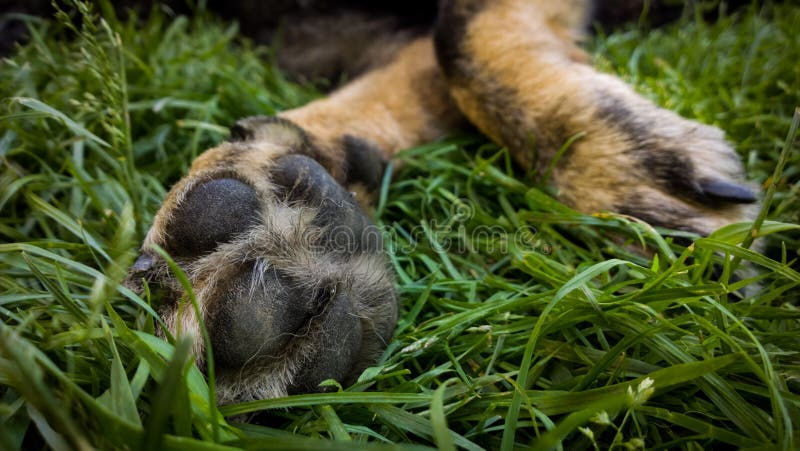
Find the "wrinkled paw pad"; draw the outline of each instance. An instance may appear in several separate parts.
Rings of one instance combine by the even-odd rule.
[[[201,184],[190,191],[179,205],[167,227],[166,233],[169,237],[169,249],[174,256],[182,257],[197,256],[213,251],[219,244],[229,242],[255,225],[260,207],[260,203],[256,191],[247,184],[235,179],[225,178],[212,180]]]
[[[176,200],[160,211],[162,230],[152,233],[153,241],[168,251],[190,278],[210,333],[218,378],[219,396],[222,402],[280,396],[295,392],[318,391],[320,381],[332,378],[348,384],[377,356],[392,336],[397,309],[393,275],[386,262],[381,235],[350,194],[316,161],[304,155],[291,154],[278,157],[263,176],[268,182],[260,187],[237,178],[235,173],[181,185],[186,192],[171,193]],[[182,289],[158,256],[146,249],[131,270],[131,279],[144,279],[168,291],[161,315],[173,333],[179,329],[199,335],[199,323],[189,308],[177,308]],[[202,360],[202,342],[196,339],[195,355]]]

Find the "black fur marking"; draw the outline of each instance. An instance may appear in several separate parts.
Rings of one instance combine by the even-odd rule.
[[[598,92],[596,105],[598,119],[605,122],[609,125],[619,129],[626,134],[631,141],[639,147],[643,147],[651,141],[651,136],[650,127],[646,124],[642,123],[636,116],[634,112],[630,110],[626,104],[615,97],[604,92]]]
[[[676,151],[672,151],[668,149],[654,149],[650,151],[636,152],[641,164],[655,179],[661,185],[671,193],[690,199],[702,202],[706,200],[697,178],[691,162]]]
[[[438,62],[447,78],[457,78],[464,69],[466,57],[464,53],[463,45],[468,33],[468,26],[472,17],[480,12],[487,2],[476,0],[459,1],[455,0],[445,0],[440,2],[439,14],[434,34],[434,44]]]
[[[635,217],[644,221],[654,226],[658,226],[674,230],[684,231],[696,233],[700,231],[694,230],[685,223],[684,220],[695,217],[697,213],[688,208],[682,208],[678,206],[662,205],[654,205],[643,201],[634,193],[622,203],[614,206],[614,210],[621,214]]]
[[[709,198],[700,183],[692,163],[680,150],[662,146],[654,136],[648,124],[643,122],[620,100],[611,96],[601,94],[598,106],[597,116],[611,126],[617,128],[626,135],[633,147],[628,151],[639,163],[639,167],[651,175],[655,183],[666,189],[669,193],[702,203],[710,203],[715,200]]]
[[[711,180],[705,181],[700,184],[703,193],[710,198],[724,202],[743,203],[752,203],[757,202],[758,198],[754,192],[749,187],[721,180]]]
[[[361,183],[371,192],[376,191],[380,186],[383,174],[387,165],[380,148],[376,145],[363,139],[350,135],[344,135],[341,140],[343,148],[345,152],[346,166],[346,185],[357,183]]]
[[[229,141],[236,142],[253,140],[256,136],[257,127],[262,127],[271,124],[278,124],[290,129],[294,130],[301,139],[302,143],[307,146],[309,142],[308,136],[304,129],[300,127],[290,120],[276,116],[250,116],[236,121],[230,129],[230,134]]]
[[[229,140],[231,142],[236,142],[247,141],[253,139],[254,137],[253,131],[243,125],[241,120],[239,120],[230,127],[229,132],[230,133]]]
[[[208,181],[193,188],[178,206],[166,228],[168,248],[175,256],[198,256],[214,250],[219,244],[229,242],[237,235],[244,232],[255,224],[259,207],[258,196],[253,188],[238,180],[225,178]]]

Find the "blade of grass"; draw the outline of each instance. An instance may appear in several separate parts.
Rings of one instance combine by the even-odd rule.
[[[190,282],[188,278],[181,268],[173,260],[166,251],[154,245],[153,250],[166,261],[175,276],[183,286],[184,290],[184,295],[189,297],[193,307],[195,315],[199,320],[202,335],[205,343],[208,384],[209,416],[212,420],[211,425],[213,437],[215,442],[219,442],[219,426],[216,420],[217,416],[217,411],[215,373],[215,369],[211,339],[205,324],[204,318]]]
[[[179,390],[178,385],[182,383],[183,374],[190,358],[192,344],[190,338],[182,338],[178,343],[172,358],[165,370],[164,375],[155,394],[151,407],[151,412],[144,429],[145,433],[140,449],[144,451],[162,448],[163,435],[166,429],[167,422],[173,409],[173,404],[175,397]]]
[[[444,391],[447,384],[442,384],[433,394],[431,401],[430,416],[431,426],[435,443],[440,451],[455,451],[455,446],[450,433],[452,433],[448,427],[446,417],[444,410],[443,401]]]

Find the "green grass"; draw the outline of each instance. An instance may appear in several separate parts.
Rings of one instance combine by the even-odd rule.
[[[289,109],[320,95],[311,87],[291,84],[270,66],[270,51],[242,41],[235,27],[202,14],[188,18],[155,13],[136,24],[72,13],[76,22],[30,19],[32,41],[0,65],[0,449],[20,447],[168,449],[219,448],[351,449],[391,447],[585,449],[795,449],[800,443],[800,266],[800,153],[791,132],[794,109],[800,101],[800,9],[768,4],[706,23],[689,13],[680,23],[647,33],[635,28],[599,35],[588,44],[602,70],[619,74],[661,105],[724,129],[744,159],[749,175],[773,192],[760,234],[766,236],[763,254],[738,246],[750,236],[751,224],[729,227],[686,248],[671,242],[680,233],[660,230],[612,214],[582,215],[552,200],[531,178],[513,172],[506,152],[476,136],[454,138],[403,152],[404,167],[383,188],[377,220],[392,232],[392,258],[402,302],[397,334],[379,363],[365,372],[357,384],[334,393],[295,396],[211,409],[205,378],[192,364],[186,342],[169,343],[155,336],[157,298],[136,296],[119,285],[167,188],[185,172],[192,157],[224,138],[235,118]],[[259,412],[259,425],[224,421],[221,416]],[[742,281],[729,276],[738,262],[759,269]],[[647,259],[633,250],[644,246],[655,256]]]

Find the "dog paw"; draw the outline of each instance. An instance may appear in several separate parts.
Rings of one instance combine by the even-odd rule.
[[[179,306],[186,301],[183,290],[162,259],[150,248],[155,244],[165,249],[190,279],[211,338],[220,402],[226,403],[318,391],[320,382],[331,378],[348,385],[379,355],[391,338],[398,310],[393,277],[384,253],[381,235],[355,200],[353,194],[342,187],[320,163],[308,156],[308,139],[297,127],[285,120],[250,119],[232,128],[232,140],[204,153],[194,163],[189,175],[175,185],[168,195],[146,239],[141,256],[131,270],[129,282],[144,281],[164,292],[160,313],[171,333],[194,334],[194,356],[203,365],[205,351],[192,306]]]
[[[586,212],[609,210],[636,217],[654,225],[706,235],[727,224],[753,220],[758,213],[758,188],[746,181],[741,160],[718,128],[688,120],[634,96],[618,97],[604,93],[597,96],[587,133],[567,153],[554,172],[554,181],[563,200]]]

